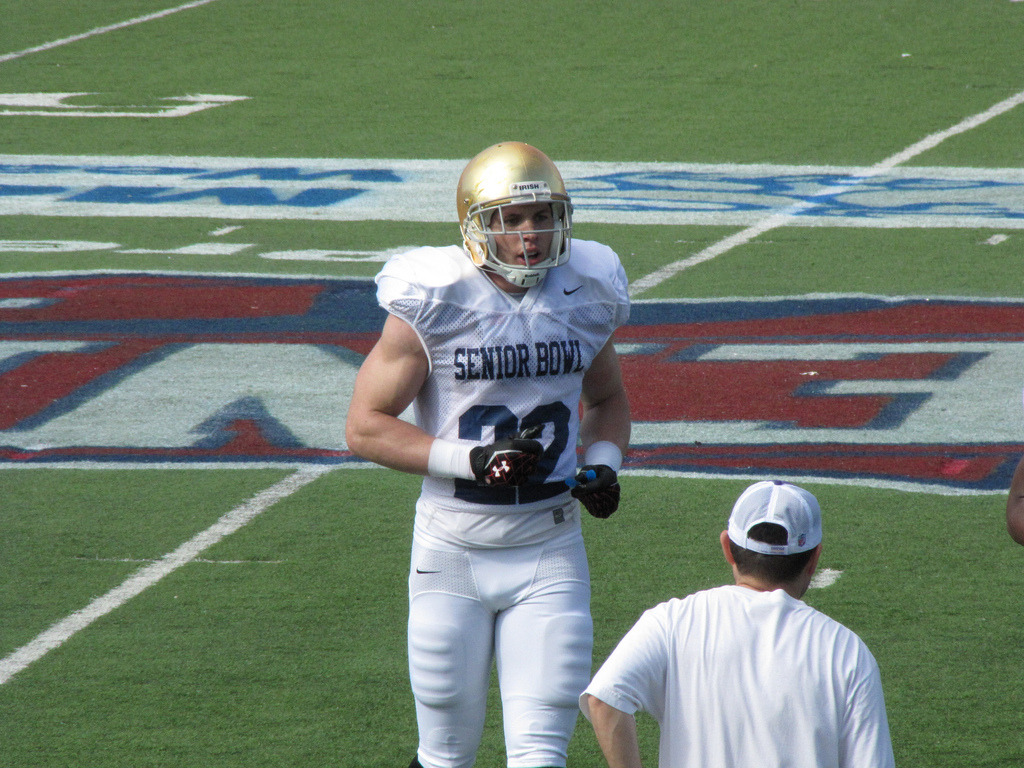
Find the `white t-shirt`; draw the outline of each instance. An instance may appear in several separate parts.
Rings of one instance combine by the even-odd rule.
[[[740,768],[750,766],[781,768],[892,768],[894,761],[878,666],[865,644],[849,629],[783,591],[759,592],[741,586],[723,586],[668,601],[646,611],[601,667],[579,701],[583,713],[589,718],[589,695],[629,714],[642,710],[652,715],[660,725],[659,767],[663,768]]]
[[[517,298],[497,288],[471,261],[460,246],[420,248],[391,258],[376,278],[380,306],[410,324],[421,339],[431,367],[426,381],[414,403],[415,422],[430,435],[469,445],[486,444],[530,426],[543,426],[543,452],[535,481],[521,488],[479,486],[471,481],[425,477],[417,509],[416,536],[434,547],[446,542],[456,546],[505,546],[561,533],[576,508],[563,481],[576,472],[580,398],[584,373],[616,328],[629,318],[629,302],[625,274],[617,255],[605,245],[573,239],[569,262],[549,271],[542,282]]]

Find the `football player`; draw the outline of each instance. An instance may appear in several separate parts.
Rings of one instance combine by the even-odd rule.
[[[611,334],[629,317],[626,275],[615,252],[602,244],[572,239],[572,204],[558,169],[544,153],[522,142],[505,142],[484,150],[467,164],[456,189],[463,245],[420,248],[390,259],[376,277],[378,301],[388,314],[380,337],[356,377],[345,435],[352,452],[389,468],[425,475],[416,508],[409,578],[408,655],[420,740],[412,768],[469,768],[481,741],[492,664],[496,663],[502,705],[507,764],[512,768],[562,768],[578,711],[577,698],[589,682],[592,642],[589,574],[582,536],[580,506],[601,519],[613,514],[619,502],[618,474],[630,435],[630,411]],[[416,424],[398,417],[413,404]]]

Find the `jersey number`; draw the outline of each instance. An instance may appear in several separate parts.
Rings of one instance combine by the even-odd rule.
[[[480,443],[484,438],[484,427],[492,427],[495,441],[510,436],[530,427],[552,425],[554,434],[553,439],[540,458],[536,472],[536,482],[546,482],[555,470],[559,459],[567,447],[569,435],[570,410],[563,402],[555,402],[538,406],[519,421],[509,408],[503,405],[481,405],[472,407],[461,416],[459,422],[459,438]]]

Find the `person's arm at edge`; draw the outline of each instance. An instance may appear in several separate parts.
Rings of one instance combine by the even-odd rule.
[[[639,749],[635,717],[620,710],[589,694],[585,694],[588,698],[589,717],[597,739],[609,768],[641,768],[641,758]]]
[[[1012,479],[1006,506],[1006,522],[1007,530],[1012,539],[1019,544],[1024,545],[1024,457],[1022,457],[1016,468]]]
[[[385,322],[380,338],[367,356],[356,377],[346,424],[346,441],[350,450],[362,458],[393,469],[421,475],[427,474],[429,453],[434,438],[416,426],[397,418],[415,399],[429,372],[429,361],[418,335],[408,323],[390,314]]]

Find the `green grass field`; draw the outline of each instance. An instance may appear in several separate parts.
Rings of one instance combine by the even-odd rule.
[[[501,138],[525,139],[560,160],[868,167],[1015,96],[1024,89],[1024,2],[857,2],[600,3],[382,2],[369,4],[216,0],[186,8],[172,0],[13,1],[4,5],[0,31],[0,113],[13,94],[79,94],[64,103],[130,111],[194,93],[248,97],[179,118],[82,117],[1,114],[0,155],[45,156],[464,159]],[[405,659],[406,574],[417,479],[385,470],[339,466],[313,480],[0,683],[0,767],[406,766],[415,749],[416,730]],[[881,666],[898,766],[906,768],[1009,768],[1024,765],[1024,698],[1019,650],[1024,644],[1024,552],[1005,535],[1003,493],[900,491],[818,478],[807,483],[826,511],[823,567],[843,572],[834,585],[809,592],[807,601],[851,627],[867,641]],[[294,466],[162,468],[12,466],[0,465],[0,668],[45,632],[294,473]],[[109,271],[371,278],[380,262],[269,260],[260,253],[319,249],[371,251],[456,242],[456,222],[308,218],[12,214],[0,193],[0,271],[2,275]],[[638,300],[790,296],[821,293],[1023,298],[1024,227],[1004,222],[966,226],[780,226],[656,285]],[[633,473],[623,477],[623,506],[609,521],[585,520],[594,589],[595,663],[599,663],[644,609],[661,600],[727,581],[716,538],[746,478]],[[632,283],[744,229],[704,221],[654,226],[598,221],[579,209],[575,235],[608,243],[620,254]],[[1024,103],[913,155],[907,166],[980,169],[1024,169]],[[504,765],[498,699],[493,696],[478,766]],[[603,765],[589,726],[581,720],[570,749],[570,767]],[[641,720],[645,764],[656,765],[657,729]],[[117,243],[117,249],[46,250],[30,243]],[[210,240],[252,247],[219,255],[187,250]],[[1000,421],[1021,422],[1019,399]]]

